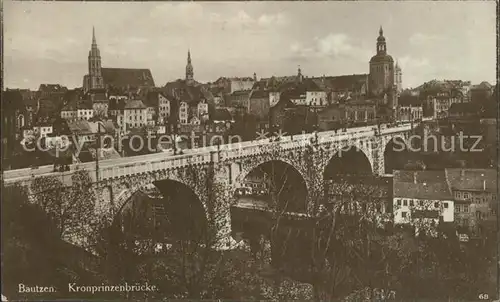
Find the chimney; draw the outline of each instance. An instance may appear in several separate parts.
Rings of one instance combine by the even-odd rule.
[[[486,191],[486,180],[483,180],[483,191]]]

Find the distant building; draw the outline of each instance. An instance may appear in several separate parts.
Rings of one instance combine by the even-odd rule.
[[[431,98],[431,100],[433,107],[433,119],[442,119],[448,117],[448,111],[452,104],[459,103],[463,103],[463,95],[460,91],[454,90],[448,92],[446,91],[440,92],[435,96]]]
[[[170,102],[170,115],[172,118],[169,124],[173,125],[178,123],[182,124],[186,124],[199,121],[201,123],[205,123],[210,119],[210,115],[213,111],[215,109],[214,98],[208,88],[200,84],[194,80],[194,72],[190,52],[188,52],[188,58],[186,68],[186,78],[167,83],[161,90],[166,94],[173,96],[175,103]]]
[[[368,91],[369,75],[367,74],[356,74],[354,75],[332,76],[326,76],[313,78],[313,81],[327,93],[327,99],[329,103],[338,103],[341,99],[350,98],[358,98],[362,96],[366,96]]]
[[[252,89],[256,79],[249,77],[244,77],[240,78],[236,77],[229,78],[221,77],[210,85],[214,88],[216,87],[222,89],[224,94],[232,94],[237,91],[247,91]]]
[[[270,92],[265,90],[256,90],[252,92],[249,100],[248,113],[253,115],[257,117],[258,119],[263,120],[268,118],[269,110],[271,102],[270,99]]]
[[[494,91],[494,86],[493,86],[489,83],[485,81],[477,85],[473,85],[470,89],[470,96],[471,102],[478,104],[481,104],[487,101],[492,95]]]
[[[148,109],[141,100],[127,100],[125,103],[123,116],[124,122],[126,126],[125,131],[126,132],[131,128],[139,128],[147,125],[147,117]]]
[[[120,91],[129,91],[133,89],[136,90],[146,88],[153,88],[155,85],[150,69],[112,68],[102,68],[100,52],[95,37],[95,31],[93,28],[93,34],[91,48],[88,57],[88,65],[89,73],[83,77],[83,87],[85,92],[102,88],[119,90]]]

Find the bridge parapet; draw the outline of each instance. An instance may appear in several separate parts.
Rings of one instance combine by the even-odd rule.
[[[370,142],[365,145],[364,141],[372,141],[375,136],[391,136],[398,133],[408,132],[411,128],[409,124],[398,127],[382,129],[379,135],[372,127],[351,128],[348,132],[330,131],[289,136],[223,145],[206,147],[189,150],[186,154],[170,156],[160,153],[101,161],[99,167],[99,181],[169,169],[175,169],[193,165],[203,165],[211,162],[218,163],[260,154],[264,151],[263,145],[273,148],[277,147],[282,150],[291,150],[300,149],[310,145],[316,144],[327,150],[336,148],[358,142],[362,142],[361,146],[371,147]],[[95,181],[97,181],[94,162],[71,165],[71,172],[53,172],[51,166],[45,166],[38,169],[25,169],[5,171],[4,176],[5,183],[31,182],[32,177],[45,176],[53,176],[62,177],[79,168],[90,172]]]

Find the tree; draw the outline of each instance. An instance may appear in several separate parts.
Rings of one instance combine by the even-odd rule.
[[[65,186],[64,179],[60,180],[58,176],[53,176],[34,178],[31,184],[31,190],[35,203],[43,209],[52,221],[56,224],[60,238],[76,243],[88,245],[89,239],[93,233],[92,227],[95,222],[95,217],[94,213],[96,197],[92,185],[92,180],[89,174],[86,170],[76,170],[71,177],[71,186]]]
[[[60,232],[55,222],[48,216],[44,210],[36,204],[31,202],[26,187],[15,185],[6,187],[2,183],[2,293],[11,300],[39,299],[50,300],[67,298],[66,288],[69,282],[78,282],[92,284],[99,284],[99,280],[84,267],[88,264],[83,263],[81,255],[85,252],[69,245],[60,239]],[[55,293],[23,293],[19,291],[19,283],[28,286],[52,286],[59,290]]]

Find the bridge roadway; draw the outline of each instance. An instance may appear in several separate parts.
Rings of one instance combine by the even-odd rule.
[[[120,176],[170,168],[182,167],[190,164],[203,163],[207,163],[214,159],[215,162],[238,157],[243,155],[252,154],[263,145],[270,144],[269,138],[258,140],[214,146],[203,147],[194,149],[184,150],[185,154],[179,155],[167,155],[164,153],[159,153],[114,159],[105,160],[99,161],[99,179],[102,180]],[[375,125],[347,129],[346,132],[338,131],[327,131],[297,135],[289,136],[282,136],[280,140],[272,143],[279,144],[284,148],[296,146],[304,146],[317,136],[319,142],[330,142],[359,139],[375,135]],[[11,183],[27,181],[33,177],[48,176],[60,176],[64,179],[70,180],[74,170],[79,169],[84,169],[90,172],[92,179],[96,181],[96,162],[88,162],[86,163],[79,163],[70,165],[70,171],[62,172],[53,172],[53,165],[41,166],[37,168],[29,168],[3,171],[3,176],[5,183]],[[387,128],[383,125],[380,135],[409,131],[411,127],[410,123],[403,123],[399,126]],[[221,157],[213,158],[214,153],[219,153]]]

